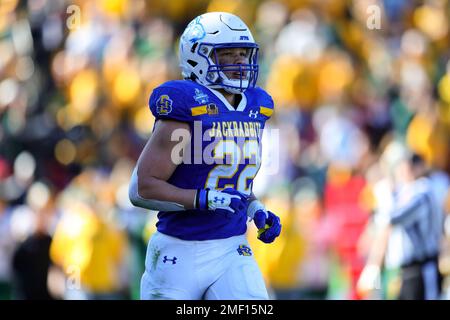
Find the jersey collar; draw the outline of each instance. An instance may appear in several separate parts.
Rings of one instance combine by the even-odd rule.
[[[221,93],[214,89],[207,87],[205,87],[209,90],[220,100],[221,100],[226,107],[229,111],[244,111],[245,108],[247,104],[247,98],[244,92],[241,95],[242,97],[240,102],[237,108],[235,109]]]

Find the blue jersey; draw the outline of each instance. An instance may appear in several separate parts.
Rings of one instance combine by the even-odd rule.
[[[180,188],[189,189],[209,188],[219,190],[230,187],[247,194],[251,193],[253,179],[259,170],[261,153],[260,143],[265,121],[269,119],[273,111],[273,99],[259,87],[247,89],[236,109],[219,93],[195,82],[187,80],[168,81],[155,89],[150,96],[149,104],[151,111],[157,120],[166,119],[181,121],[189,124],[191,133],[190,149],[185,150],[184,161],[178,165],[168,182]],[[228,217],[210,211],[188,210],[177,212],[159,212],[157,226],[159,232],[185,240],[198,240],[221,239],[246,233],[247,216],[236,216]]]

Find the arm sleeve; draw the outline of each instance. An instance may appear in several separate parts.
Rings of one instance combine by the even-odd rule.
[[[186,210],[183,205],[173,202],[156,200],[152,199],[148,199],[141,197],[138,191],[138,184],[137,165],[133,171],[129,187],[129,198],[131,202],[134,206],[156,211],[179,211]]]

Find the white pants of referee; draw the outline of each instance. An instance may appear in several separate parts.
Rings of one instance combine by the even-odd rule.
[[[198,241],[186,241],[157,232],[152,237],[148,245],[144,272],[141,282],[141,299],[145,300],[164,299],[189,300],[249,300],[253,299],[262,300],[269,299],[262,275],[251,251],[245,235],[236,236],[225,239]]]

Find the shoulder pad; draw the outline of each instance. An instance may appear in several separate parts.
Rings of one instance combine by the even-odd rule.
[[[249,89],[249,93],[255,101],[260,107],[260,114],[261,114],[269,118],[271,117],[274,111],[274,103],[272,98],[266,91],[259,87],[254,87],[256,88]]]
[[[171,119],[186,122],[190,122],[192,119],[191,113],[187,101],[187,96],[185,87],[188,86],[187,81],[181,80],[169,81],[154,89],[149,99],[149,106],[152,113],[156,119]]]

